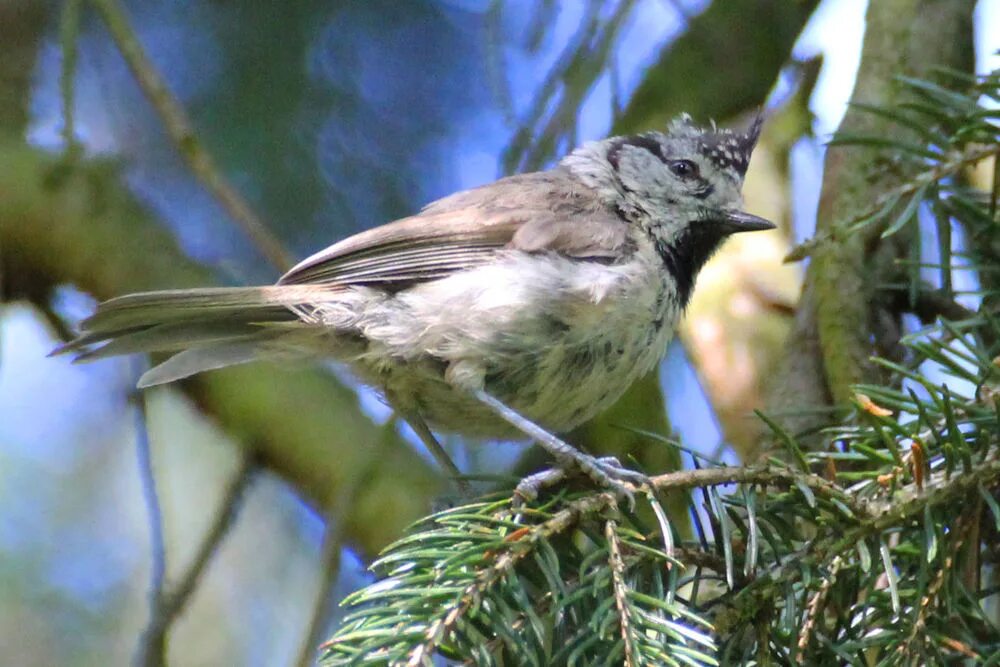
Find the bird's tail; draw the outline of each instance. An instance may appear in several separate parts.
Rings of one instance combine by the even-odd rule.
[[[101,303],[96,313],[82,322],[80,335],[51,354],[76,353],[75,361],[87,361],[136,352],[179,352],[163,363],[149,370],[140,378],[139,386],[144,387],[173,381],[203,371],[255,360],[278,347],[278,340],[304,328],[319,330],[301,315],[310,305],[329,296],[326,286],[283,286],[185,289],[131,294]]]

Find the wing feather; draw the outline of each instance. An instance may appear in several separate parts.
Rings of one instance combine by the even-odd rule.
[[[597,202],[591,193],[569,176],[545,172],[504,179],[492,185],[456,194],[427,207],[420,214],[365,231],[345,239],[306,259],[282,277],[278,284],[372,285],[388,289],[396,289],[413,283],[443,278],[455,272],[488,263],[502,251],[555,252],[581,259],[608,261],[620,256],[629,243],[626,223]]]

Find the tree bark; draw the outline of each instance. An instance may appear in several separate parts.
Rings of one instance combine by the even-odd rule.
[[[869,359],[878,352],[873,342],[882,338],[884,325],[900,328],[899,314],[884,307],[879,287],[898,278],[897,258],[906,257],[912,238],[903,233],[881,240],[884,225],[871,225],[858,233],[844,234],[844,227],[863,213],[878,197],[902,184],[913,173],[899,165],[887,163],[878,147],[853,146],[830,146],[826,156],[823,185],[817,215],[817,236],[827,239],[819,243],[812,256],[786,355],[769,396],[769,410],[777,414],[791,431],[805,433],[825,423],[828,414],[802,411],[844,405],[852,398],[854,384],[884,380]],[[937,66],[970,72],[972,64],[972,24],[973,0],[880,0],[869,4],[861,62],[851,102],[890,107],[905,101],[907,93],[897,80],[898,76],[929,77]],[[882,117],[851,107],[844,116],[839,132],[902,141],[914,140],[909,131]]]

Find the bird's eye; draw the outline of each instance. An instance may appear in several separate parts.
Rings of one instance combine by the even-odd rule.
[[[681,178],[690,178],[698,176],[698,166],[690,160],[675,160],[670,162],[668,166],[672,173]]]

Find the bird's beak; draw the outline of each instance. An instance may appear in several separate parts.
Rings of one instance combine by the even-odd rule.
[[[718,222],[726,233],[730,234],[742,232],[759,231],[771,230],[776,228],[775,224],[763,218],[738,210],[720,211]]]

